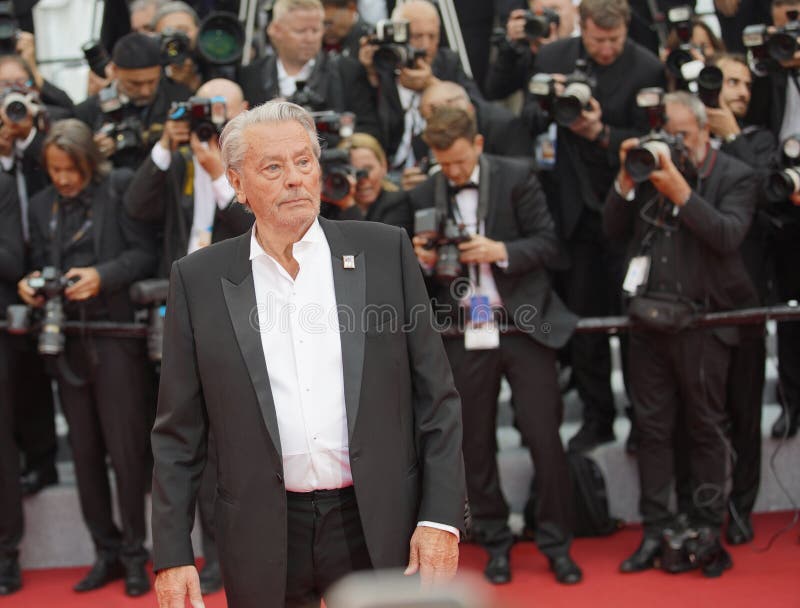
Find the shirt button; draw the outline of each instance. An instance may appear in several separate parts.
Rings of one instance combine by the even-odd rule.
[[[662,256],[661,261],[663,263],[667,263],[668,260],[666,256]]]

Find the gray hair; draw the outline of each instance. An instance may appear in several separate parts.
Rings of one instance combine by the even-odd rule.
[[[175,0],[166,3],[159,6],[151,22],[151,27],[155,29],[160,20],[171,14],[178,13],[185,13],[191,16],[196,27],[199,26],[199,18],[197,13],[191,6],[184,2],[179,0]]]
[[[701,129],[705,127],[708,123],[706,108],[702,102],[696,96],[684,91],[676,91],[665,95],[663,100],[664,104],[675,104],[683,106],[689,110],[695,117]]]
[[[142,10],[144,10],[151,6],[153,6],[157,9],[164,5],[166,3],[165,0],[133,0],[129,6],[129,12],[132,13]]]
[[[51,127],[42,144],[42,155],[44,159],[47,149],[51,146],[58,148],[68,155],[84,179],[89,179],[98,182],[111,172],[111,163],[104,158],[94,140],[94,135],[91,129],[79,119],[69,118],[55,122]]]
[[[284,18],[287,14],[296,10],[315,10],[324,11],[324,7],[321,0],[277,0],[274,4],[272,13],[273,21],[279,21]]]
[[[294,121],[300,124],[308,133],[314,155],[319,159],[321,152],[315,122],[310,113],[297,104],[281,100],[272,100],[254,108],[243,112],[234,118],[226,125],[221,134],[219,140],[223,165],[226,170],[232,169],[238,173],[241,170],[247,146],[244,140],[244,133],[247,128],[259,124],[265,124]]]

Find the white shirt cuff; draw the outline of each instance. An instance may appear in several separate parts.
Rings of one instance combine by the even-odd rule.
[[[228,208],[235,196],[235,191],[229,183],[225,173],[218,178],[212,181],[212,186],[216,202],[220,210],[224,210]]]
[[[623,195],[618,181],[615,177],[613,184],[615,190],[618,195],[628,202],[632,202],[635,198],[635,188],[633,188],[629,191],[627,195]]]
[[[494,263],[499,267],[499,268],[504,270],[508,268],[509,264],[508,258],[503,260],[500,260]]]
[[[7,172],[13,168],[14,162],[14,156],[0,156],[0,164],[3,170]]]
[[[160,141],[153,146],[151,153],[151,159],[156,166],[162,171],[167,171],[171,164],[171,152],[162,146]]]
[[[425,521],[421,521],[416,525],[419,526],[429,527],[449,532],[456,536],[457,540],[460,540],[460,532],[457,528],[445,524],[441,524],[433,522]]]

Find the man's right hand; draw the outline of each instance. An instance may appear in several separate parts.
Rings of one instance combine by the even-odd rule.
[[[159,571],[156,577],[155,586],[159,608],[184,608],[187,597],[192,608],[204,608],[200,587],[199,576],[195,566],[191,565],[170,568]]]
[[[506,36],[511,42],[525,41],[527,37],[525,31],[525,15],[526,11],[523,9],[515,9],[510,13],[506,28]]]
[[[438,255],[435,249],[426,249],[425,247],[429,240],[423,236],[414,236],[412,239],[415,254],[422,265],[428,268],[432,268],[437,263]]]
[[[160,140],[160,144],[166,149],[174,152],[178,147],[189,143],[191,134],[190,129],[189,122],[185,120],[166,120],[164,126]]]
[[[37,295],[35,289],[28,284],[28,278],[41,276],[40,271],[35,271],[19,280],[17,287],[18,294],[24,303],[32,307],[37,308],[41,307],[44,303],[44,297],[41,295]]]
[[[419,167],[409,167],[404,169],[401,178],[401,186],[404,191],[411,190],[426,180],[428,176],[422,172]]]
[[[628,173],[625,168],[625,163],[628,151],[639,145],[639,138],[629,138],[622,142],[620,146],[619,156],[620,160],[620,170],[616,179],[622,195],[627,196],[629,192],[635,188],[635,183]]]

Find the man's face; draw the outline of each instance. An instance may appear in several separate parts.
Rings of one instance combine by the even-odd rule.
[[[577,11],[575,6],[571,0],[532,0],[530,3],[530,8],[532,12],[537,13],[546,9],[551,9],[559,15],[560,22],[557,34],[558,38],[565,38],[570,36],[574,30],[577,16]]]
[[[131,30],[136,32],[147,33],[154,31],[151,24],[156,11],[156,7],[155,4],[151,4],[131,13],[130,20]]]
[[[338,44],[351,30],[355,20],[355,9],[353,5],[342,8],[328,5],[324,7],[324,42],[329,45]]]
[[[160,19],[156,25],[156,32],[161,33],[167,30],[174,30],[179,31],[187,35],[193,47],[195,46],[198,32],[198,28],[194,21],[193,17],[189,14],[184,12],[175,12],[166,15]]]
[[[75,198],[88,184],[89,180],[89,176],[84,176],[80,169],[66,152],[54,145],[49,145],[45,151],[45,164],[50,178],[54,186],[60,195],[66,198]]]
[[[119,90],[130,99],[133,104],[137,106],[149,106],[155,99],[162,71],[161,66],[153,66],[151,67],[132,69],[126,69],[115,67],[115,74]]]
[[[746,115],[751,95],[752,77],[749,68],[737,61],[723,60],[717,64],[723,74],[723,83],[720,95],[720,104],[730,109],[737,118],[742,118]]]
[[[438,49],[440,38],[440,23],[437,15],[428,11],[422,11],[417,9],[406,9],[404,16],[409,22],[409,43],[411,47],[425,50],[426,54],[426,59],[429,65],[433,63]]]
[[[442,173],[455,185],[463,185],[468,183],[483,150],[483,138],[478,134],[473,141],[462,138],[457,139],[449,149],[445,150],[431,149],[441,168]]]
[[[245,204],[253,211],[259,224],[278,229],[298,230],[311,224],[319,212],[321,189],[321,169],[313,150],[309,134],[296,120],[276,123],[258,124],[248,127],[243,134],[246,151],[240,171],[229,170],[228,177],[241,203]]]
[[[361,205],[365,205],[372,204],[378,197],[382,190],[382,181],[386,174],[386,165],[381,163],[380,161],[371,150],[364,148],[358,148],[350,150],[350,161],[352,166],[357,170],[364,170],[368,173],[366,178],[358,180],[355,195],[357,203]]]
[[[684,143],[690,154],[695,165],[699,165],[705,157],[709,140],[709,131],[708,126],[701,128],[698,123],[696,118],[689,108],[681,104],[669,103],[665,105],[667,121],[664,130],[673,135],[682,135]]]
[[[588,55],[599,65],[606,66],[613,64],[623,51],[627,35],[627,25],[622,23],[612,29],[603,29],[596,25],[592,19],[588,17],[582,25],[582,39]]]
[[[285,15],[278,22],[274,22],[274,27],[270,28],[270,37],[278,52],[278,56],[285,63],[303,65],[315,57],[322,48],[323,26],[324,15],[322,11],[311,9],[300,9],[291,11]]]

